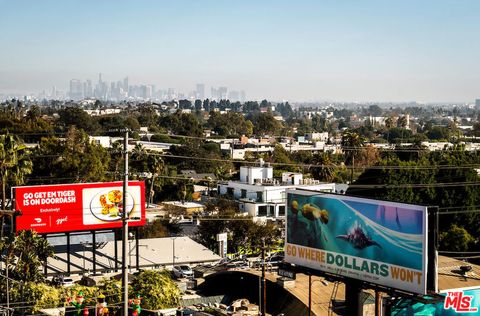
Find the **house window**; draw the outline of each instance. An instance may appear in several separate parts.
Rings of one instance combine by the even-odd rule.
[[[247,194],[247,190],[243,189],[241,189],[241,198],[246,198]]]
[[[269,207],[269,211],[268,216],[270,217],[274,217],[275,215],[275,207],[274,205],[270,205]]]
[[[267,216],[267,206],[259,206],[258,209],[258,216]]]
[[[234,195],[234,188],[228,187],[227,188],[227,195],[231,197],[235,196]]]
[[[257,192],[257,202],[263,202],[263,192]]]
[[[279,216],[285,216],[285,206],[283,205],[281,206],[279,206]]]

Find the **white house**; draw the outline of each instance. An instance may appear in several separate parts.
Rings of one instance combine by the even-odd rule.
[[[317,191],[328,192],[335,192],[335,183],[320,183],[320,181],[311,179],[304,179],[302,173],[284,172],[281,179],[273,179],[273,167],[264,166],[261,161],[260,166],[245,166],[240,168],[240,181],[230,181],[218,185],[218,191],[220,195],[229,195],[239,202],[240,211],[244,212],[253,217],[264,217],[274,219],[279,218],[283,218],[285,214],[286,189],[300,188]]]

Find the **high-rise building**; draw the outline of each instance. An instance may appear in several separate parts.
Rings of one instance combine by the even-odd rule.
[[[85,96],[83,97],[88,98],[92,98],[94,96],[93,91],[93,87],[92,82],[89,78],[86,82],[86,89]]]
[[[129,89],[129,83],[128,76],[124,78],[123,81],[123,90],[128,93]]]
[[[219,87],[218,90],[218,94],[220,99],[228,99],[228,88],[226,87]]]
[[[235,90],[231,90],[228,95],[230,101],[234,102],[239,101],[239,92]]]
[[[57,97],[57,91],[56,86],[53,86],[52,88],[51,99],[56,99]]]
[[[475,107],[478,109],[480,109],[480,99],[476,99],[475,102]]]
[[[246,94],[244,90],[241,90],[240,93],[240,102],[244,103],[245,101],[246,103]]]
[[[151,98],[152,98],[154,99],[156,95],[156,86],[152,84],[151,86],[150,84],[151,88]]]
[[[81,81],[77,79],[71,79],[70,82],[70,90],[69,94],[71,99],[75,100],[79,100],[83,99],[83,85]]]
[[[216,88],[212,87],[211,88],[211,93],[210,95],[211,99],[219,99],[218,92],[218,90]]]
[[[199,99],[203,100],[205,97],[205,85],[200,83],[196,85],[196,98]]]

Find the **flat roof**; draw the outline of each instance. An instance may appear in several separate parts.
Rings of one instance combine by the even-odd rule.
[[[162,202],[162,204],[167,205],[173,205],[178,207],[187,208],[202,208],[205,206],[203,205],[198,203],[192,202],[171,201],[167,201],[169,202]]]
[[[139,268],[150,268],[171,266],[175,260],[175,264],[195,264],[213,262],[220,260],[220,256],[188,237],[172,237],[145,239],[139,239]],[[71,246],[70,256],[71,264],[71,273],[81,273],[86,270],[93,271],[93,260],[92,247],[88,245],[75,244]],[[95,253],[96,257],[96,271],[111,271],[115,269],[115,241],[110,241],[96,244],[100,244]],[[67,250],[65,245],[55,247],[55,256],[52,258],[48,258],[48,263],[47,274],[63,273],[67,273]],[[136,258],[135,239],[128,242],[129,256],[126,263],[135,266]],[[118,253],[117,267],[121,269],[122,253],[122,249],[121,240],[116,242]],[[175,243],[175,254],[172,248]]]
[[[445,292],[449,290],[456,289],[465,289],[480,288],[480,266],[460,260],[444,256],[438,256],[438,286],[439,292]],[[468,272],[462,275],[460,268],[462,266],[470,266],[473,268]]]

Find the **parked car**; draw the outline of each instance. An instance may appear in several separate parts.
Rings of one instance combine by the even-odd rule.
[[[176,278],[193,278],[194,274],[192,269],[189,266],[185,265],[182,265],[178,266],[174,266],[172,270],[173,273]]]
[[[52,281],[52,285],[59,286],[67,287],[75,285],[74,284],[74,282],[72,278],[60,276],[61,277],[56,276],[58,277],[53,277]]]
[[[228,263],[226,268],[229,269],[235,270],[244,269],[248,269],[249,267],[249,262],[246,260],[235,260]]]
[[[265,262],[261,261],[263,260],[255,261],[253,264],[254,267],[258,268],[264,265],[268,267],[275,267],[279,265],[284,259],[284,255],[278,253],[270,256],[265,259]]]
[[[272,266],[278,266],[284,259],[284,255],[280,254],[274,254],[266,259],[266,261],[267,265]]]

